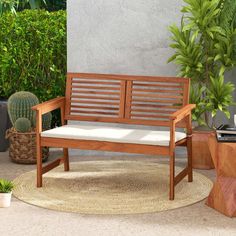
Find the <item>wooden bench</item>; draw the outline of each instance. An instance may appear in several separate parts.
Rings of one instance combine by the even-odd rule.
[[[76,148],[88,150],[96,150],[120,152],[159,155],[165,155],[170,157],[170,182],[169,199],[174,200],[174,188],[184,177],[188,175],[188,181],[192,182],[192,164],[191,141],[192,137],[191,116],[191,110],[196,106],[193,104],[188,104],[189,98],[189,94],[190,80],[186,78],[166,77],[137,76],[77,73],[68,73],[67,80],[65,97],[59,97],[35,106],[31,109],[36,110],[37,153],[37,187],[42,187],[42,175],[64,162],[64,170],[69,172],[69,167],[68,148]],[[62,126],[57,128],[46,131],[42,131],[42,115],[58,108],[61,110],[61,118]],[[62,147],[64,156],[42,167],[42,146],[55,147]],[[175,177],[175,146],[186,146],[188,155],[187,166]],[[74,121],[91,121],[92,125],[81,122],[77,125],[67,125],[67,120]],[[126,124],[142,125],[142,127],[135,129],[128,128]],[[158,131],[156,126],[161,126],[168,127],[168,131]],[[185,128],[186,133],[176,132],[176,127]],[[115,127],[107,124],[112,123],[121,123],[122,127]],[[106,122],[105,126],[99,126],[97,122]],[[146,128],[143,125],[153,126],[152,130]]]

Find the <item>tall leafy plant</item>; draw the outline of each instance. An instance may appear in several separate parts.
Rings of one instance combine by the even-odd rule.
[[[182,0],[186,3],[181,10],[183,14],[180,26],[172,25],[169,29],[172,34],[171,38],[173,42],[170,46],[175,50],[174,54],[168,61],[172,61],[179,66],[180,70],[179,75],[183,77],[188,77],[192,79],[191,98],[191,102],[198,104],[193,115],[193,119],[197,121],[200,126],[202,125],[214,128],[214,120],[218,111],[222,111],[230,119],[230,114],[228,110],[229,106],[233,104],[233,98],[232,93],[234,89],[234,85],[230,82],[226,83],[224,78],[225,72],[233,68],[236,64],[234,43],[236,34],[235,19],[235,13],[227,14],[228,4],[232,3],[231,10],[236,13],[236,0]]]
[[[17,5],[18,1],[16,0],[0,0],[0,16],[4,13],[6,12],[10,12],[14,14],[16,14]]]
[[[16,11],[20,9],[30,8],[33,9],[39,9],[44,5],[46,4],[45,0],[0,0],[0,15],[1,15],[6,12],[10,12],[14,14],[16,14]]]

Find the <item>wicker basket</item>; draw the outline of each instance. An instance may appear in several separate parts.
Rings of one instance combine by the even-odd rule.
[[[6,131],[6,138],[8,138],[10,143],[9,151],[9,155],[12,161],[17,163],[28,164],[35,164],[36,162],[36,133],[32,131],[33,132],[23,133],[18,132],[13,128],[10,129]],[[47,161],[49,154],[49,148],[45,147],[43,149],[43,161]]]

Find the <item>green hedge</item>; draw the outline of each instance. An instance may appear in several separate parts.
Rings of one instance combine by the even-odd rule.
[[[66,70],[66,12],[64,11],[48,12],[44,10],[26,10],[17,13],[17,17],[11,14],[4,14],[0,19],[0,98],[7,98],[16,91],[24,90],[29,91],[37,95],[40,101],[44,101],[64,94]]]
[[[50,0],[46,1],[46,9],[50,11],[54,11],[62,9],[64,9],[65,11],[66,7],[66,0]]]

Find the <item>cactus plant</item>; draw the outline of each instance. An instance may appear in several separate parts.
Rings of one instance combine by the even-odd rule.
[[[18,118],[15,123],[14,126],[17,132],[25,133],[26,132],[30,132],[31,128],[31,123],[29,119],[22,117],[23,118]]]
[[[43,130],[47,130],[51,128],[52,115],[50,111],[49,113],[44,114],[42,117],[42,124]]]
[[[21,92],[17,92],[10,96],[10,97],[8,101],[8,111],[10,119],[13,125],[14,125],[17,119],[20,118],[24,117],[30,120],[32,126],[35,127],[35,123],[36,119],[35,114],[36,116],[35,111],[31,110],[31,107],[40,103],[37,97],[33,94],[29,92],[23,91],[19,91]]]

